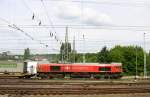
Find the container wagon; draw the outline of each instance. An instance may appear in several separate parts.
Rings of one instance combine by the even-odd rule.
[[[22,78],[29,77],[33,76],[36,72],[36,68],[34,64],[33,66],[33,62],[21,62],[7,61],[0,61],[0,77],[17,77]],[[37,61],[36,64],[37,66]]]

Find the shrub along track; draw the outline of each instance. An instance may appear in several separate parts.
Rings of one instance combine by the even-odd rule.
[[[72,81],[74,82],[70,81],[59,81],[53,82],[55,81],[49,82],[45,82],[34,80],[22,80],[12,79],[8,79],[6,80],[0,80],[0,94],[21,94],[38,95],[55,95],[60,94],[58,95],[67,94],[104,94],[114,94],[131,93],[150,93],[150,82],[139,82],[141,83],[135,82],[122,82],[124,83],[118,82],[120,83],[114,82],[109,82],[87,81],[89,82],[83,81]]]

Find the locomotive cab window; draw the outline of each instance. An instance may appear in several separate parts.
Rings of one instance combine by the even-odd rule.
[[[51,66],[51,70],[54,71],[60,71],[60,66]]]
[[[99,71],[111,71],[111,68],[109,67],[101,67],[100,66]]]

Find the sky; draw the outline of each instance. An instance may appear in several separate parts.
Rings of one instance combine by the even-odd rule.
[[[11,51],[12,54],[23,54],[25,48],[30,48],[32,53],[36,54],[41,53],[59,53],[61,43],[65,41],[65,37],[66,27],[68,27],[68,40],[72,43],[75,36],[75,47],[77,52],[86,53],[92,53],[100,51],[102,47],[106,46],[110,49],[116,45],[120,45],[124,46],[131,45],[135,46],[136,45],[143,47],[144,41],[144,32],[145,34],[146,47],[146,51],[150,51],[150,1],[148,0],[0,0],[0,53],[6,51]]]

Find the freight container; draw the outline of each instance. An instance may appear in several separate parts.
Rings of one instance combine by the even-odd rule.
[[[37,62],[33,61],[28,61],[30,62],[25,62],[23,63],[27,65],[27,73],[30,74],[37,74]]]
[[[23,63],[19,63],[6,61],[1,61],[0,64],[0,73],[24,73],[24,70],[27,68],[25,68]]]

